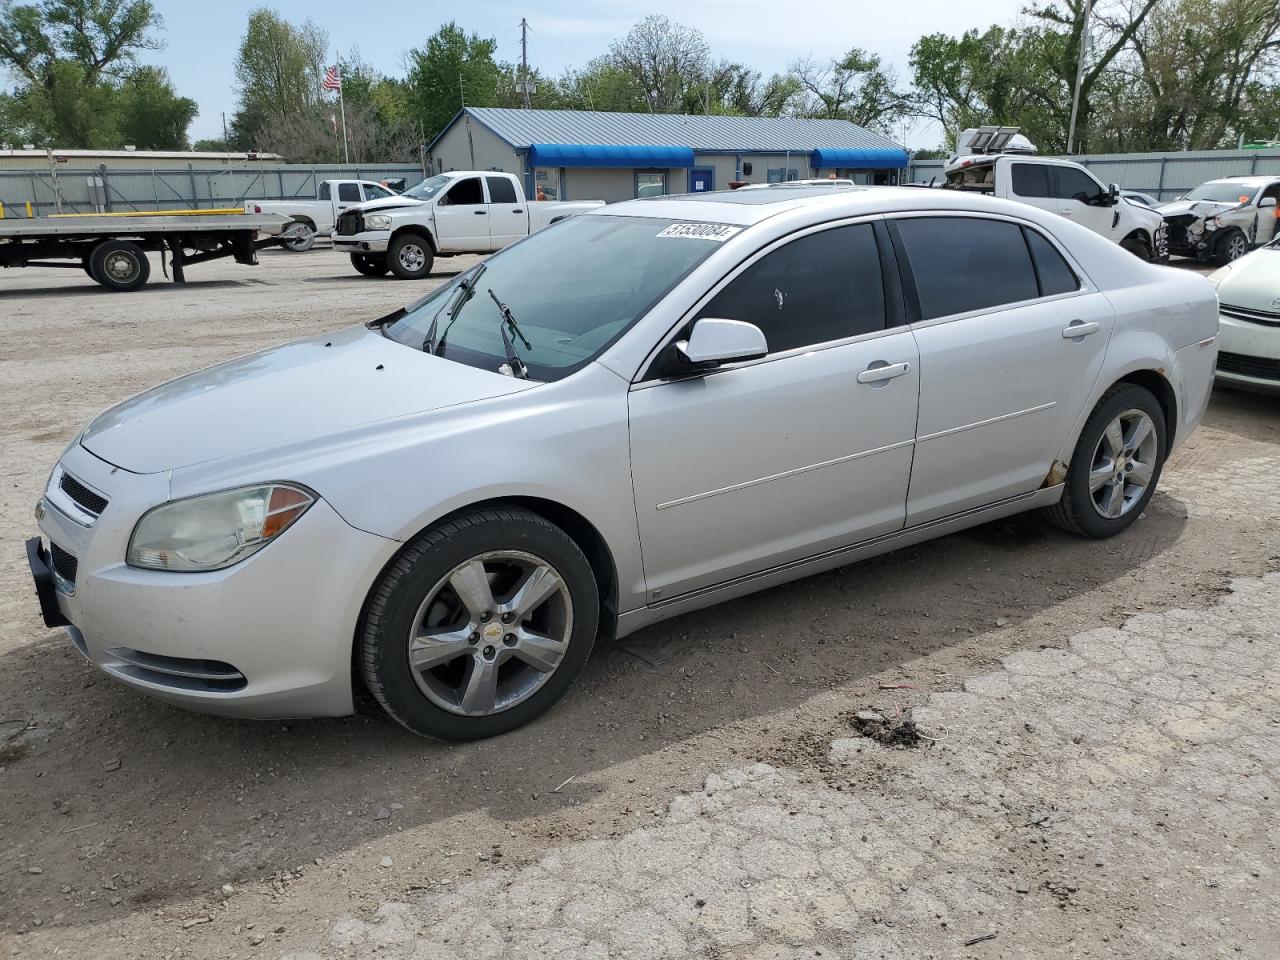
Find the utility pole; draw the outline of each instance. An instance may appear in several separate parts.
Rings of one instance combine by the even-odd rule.
[[[228,136],[226,121],[225,111],[221,113],[224,147],[227,142]]]
[[[1067,155],[1074,154],[1075,138],[1075,131],[1080,100],[1085,61],[1089,45],[1089,22],[1092,10],[1093,0],[1085,0],[1081,33],[1079,45],[1077,69],[1074,87],[1068,134]]]
[[[530,95],[531,91],[528,75],[527,34],[528,28],[527,19],[522,17],[521,24],[521,74],[518,89],[523,95],[523,109],[530,109],[531,105]]]

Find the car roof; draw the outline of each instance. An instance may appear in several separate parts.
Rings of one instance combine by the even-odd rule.
[[[1230,177],[1217,178],[1204,183],[1212,183],[1228,183],[1243,184],[1253,186],[1263,186],[1280,180],[1280,177],[1274,176],[1234,176]]]
[[[904,186],[871,186],[833,187],[811,186],[774,190],[724,191],[645,198],[610,204],[588,212],[592,216],[650,217],[659,219],[750,226],[794,210],[807,209],[817,218],[857,217],[884,213],[934,210],[1005,214],[1040,221],[1040,210],[1029,205],[969,192]]]

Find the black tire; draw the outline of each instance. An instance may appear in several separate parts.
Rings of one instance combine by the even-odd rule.
[[[1238,228],[1232,227],[1222,232],[1217,238],[1213,247],[1212,262],[1216,265],[1221,266],[1233,262],[1248,253],[1250,246],[1247,235]]]
[[[88,258],[82,259],[82,268],[88,277],[96,281]]]
[[[1127,251],[1147,262],[1152,262],[1152,257],[1150,247],[1146,240],[1140,234],[1132,234],[1121,241],[1120,246]]]
[[[146,283],[150,274],[150,262],[145,252],[133,242],[118,240],[106,240],[95,246],[89,258],[88,271],[91,277],[102,286],[114,291],[130,291],[138,289]]]
[[[397,278],[411,280],[424,279],[430,275],[434,260],[434,252],[430,241],[421,235],[414,233],[402,233],[392,239],[386,254],[386,263]]]
[[[386,257],[383,255],[356,253],[349,254],[352,266],[360,274],[371,277],[378,277],[385,276],[390,270]]]
[[[497,506],[456,516],[421,535],[406,548],[383,575],[370,596],[357,642],[357,653],[365,685],[390,716],[415,734],[444,741],[471,741],[501,734],[522,726],[549,709],[563,696],[583,668],[594,644],[599,618],[598,589],[590,564],[576,543],[562,530],[536,514],[515,507]],[[434,703],[420,687],[409,662],[409,639],[422,605],[449,573],[472,559],[496,551],[520,551],[537,557],[557,572],[573,604],[567,644],[559,664],[534,692],[511,706],[486,715],[467,716]],[[459,657],[454,666],[480,653],[476,644],[477,653]],[[514,657],[507,661],[521,666]]]
[[[295,239],[286,239],[283,244],[285,248],[293,252],[301,253],[310,251],[313,247],[317,236],[314,223],[300,218],[294,218],[286,231],[299,230]]]
[[[1115,536],[1132,524],[1146,507],[1158,484],[1167,450],[1167,427],[1162,407],[1149,391],[1137,385],[1122,383],[1114,386],[1105,393],[1086,422],[1071,459],[1061,501],[1044,510],[1045,517],[1057,527],[1083,537],[1097,539]],[[1112,422],[1128,411],[1140,411],[1149,417],[1155,429],[1155,453],[1151,477],[1144,490],[1117,518],[1104,516],[1095,502],[1090,486],[1090,475],[1105,432]]]

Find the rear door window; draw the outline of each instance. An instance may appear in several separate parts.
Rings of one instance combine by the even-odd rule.
[[[320,184],[317,196],[318,200],[327,200],[331,199],[331,184],[327,181]]]
[[[923,320],[931,319],[1035,299],[1039,296],[1039,289],[1028,246],[1018,225],[1010,222],[970,217],[920,217],[895,220],[913,274]]]
[[[1031,251],[1038,277],[1041,296],[1050,296],[1079,290],[1080,283],[1074,272],[1059,252],[1045,237],[1035,230],[1023,228]]]
[[[698,316],[724,318],[753,323],[763,331],[771,354],[886,329],[886,310],[882,273],[872,225],[858,224],[827,230],[796,239],[771,252],[747,268],[705,306]]]
[[[513,204],[518,202],[514,184],[508,179],[504,177],[486,177],[487,184],[491,203],[506,204]]]
[[[1053,196],[1050,185],[1047,167],[1043,164],[1021,163],[1013,163],[1011,179],[1012,183],[1012,191],[1015,195],[1023,197],[1047,198]]]

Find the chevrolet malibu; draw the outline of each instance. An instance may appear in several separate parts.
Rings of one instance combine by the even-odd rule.
[[[362,682],[392,717],[417,734],[457,741],[491,736],[531,721],[565,695],[596,642],[711,604],[1011,514],[1041,508],[1055,524],[1089,539],[1113,536],[1133,523],[1153,495],[1167,454],[1196,428],[1212,387],[1218,317],[1214,290],[1203,278],[1140,262],[1086,229],[1024,204],[940,190],[819,187],[659,198],[616,204],[560,223],[477,265],[408,307],[370,323],[229,361],[150,390],[103,413],[64,452],[36,509],[40,534],[26,544],[45,623],[63,627],[83,655],[123,684],[194,709],[256,718],[350,713],[354,685]]]

